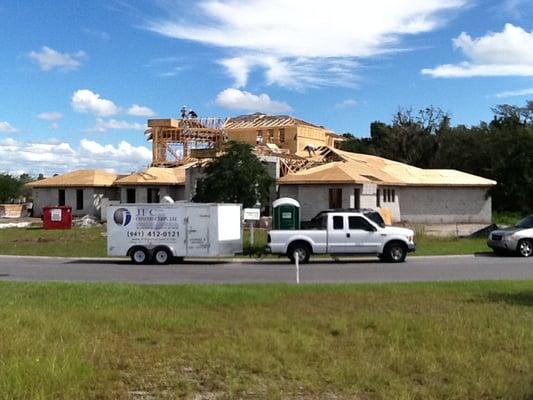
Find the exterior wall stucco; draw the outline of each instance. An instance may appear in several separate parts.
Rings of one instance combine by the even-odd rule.
[[[474,223],[487,224],[491,223],[492,213],[492,202],[490,196],[487,196],[487,188],[455,188],[451,187],[439,188],[426,188],[422,187],[410,188],[406,187],[399,190],[401,198],[400,206],[402,221],[413,223],[430,223],[434,224],[447,223]]]

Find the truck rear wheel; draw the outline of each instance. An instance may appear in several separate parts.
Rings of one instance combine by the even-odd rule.
[[[296,262],[295,261],[295,253],[298,258],[299,263],[303,264],[308,262],[310,258],[311,252],[311,248],[307,243],[301,242],[296,242],[298,243],[291,244],[287,252],[287,255],[292,263]]]
[[[162,265],[168,264],[171,260],[172,259],[172,255],[169,249],[165,247],[159,247],[155,248],[152,254],[152,261],[157,264]]]
[[[385,246],[384,251],[382,255],[383,259],[388,262],[397,263],[404,262],[407,254],[407,248],[405,244],[401,242],[398,241],[389,243]]]
[[[135,264],[145,264],[148,262],[149,258],[149,254],[147,249],[143,247],[133,247],[129,252],[131,259],[131,261]]]

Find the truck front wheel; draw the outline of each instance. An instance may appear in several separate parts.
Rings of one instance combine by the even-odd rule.
[[[296,242],[298,243],[291,244],[287,252],[287,255],[292,263],[296,262],[295,261],[295,257],[297,255],[299,263],[303,264],[308,262],[311,254],[311,250],[310,246],[306,243],[302,242]]]
[[[380,258],[388,262],[397,263],[404,262],[407,254],[407,248],[405,244],[399,241],[395,241],[397,242],[392,242],[387,244],[384,249],[383,253]]]
[[[147,249],[143,247],[133,247],[129,252],[131,259],[134,264],[145,264],[148,262],[149,258],[149,254]]]

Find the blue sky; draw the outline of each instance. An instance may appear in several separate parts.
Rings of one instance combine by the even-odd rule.
[[[337,131],[367,136],[371,121],[389,121],[398,107],[439,106],[451,114],[453,124],[474,124],[491,118],[491,107],[500,103],[523,104],[533,96],[533,2],[526,0],[486,1],[451,0],[375,0],[371,2],[340,0],[250,0],[148,1],[108,0],[0,1],[0,171],[52,174],[78,168],[100,167],[127,173],[147,166],[152,153],[142,134],[148,117],[177,117],[182,105],[188,105],[200,115],[225,117],[257,111],[290,114]]]

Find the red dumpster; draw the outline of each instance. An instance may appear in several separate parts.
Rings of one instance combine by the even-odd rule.
[[[43,229],[71,229],[72,225],[72,208],[67,206],[58,206],[54,207],[43,207]]]

